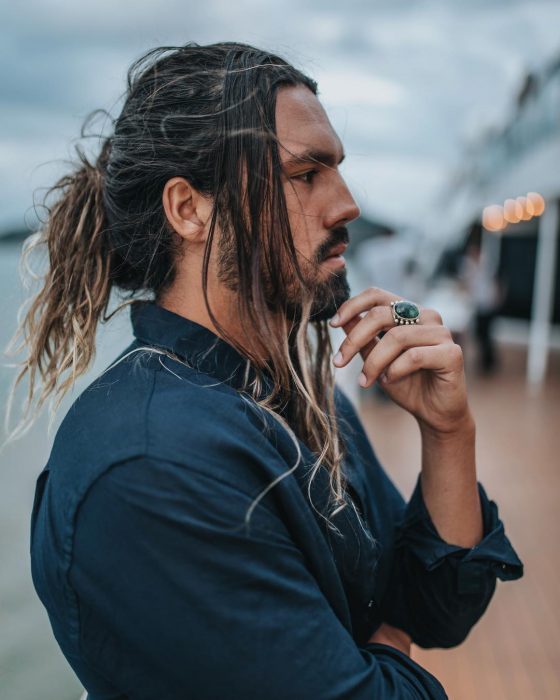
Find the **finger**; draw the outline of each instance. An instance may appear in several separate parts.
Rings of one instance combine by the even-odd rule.
[[[401,355],[410,348],[448,344],[452,342],[451,332],[445,326],[434,325],[430,326],[398,326],[389,330],[379,341],[366,358],[363,370],[367,380],[367,386],[375,381],[383,371]]]
[[[343,326],[348,335],[333,358],[333,363],[338,367],[344,367],[359,351],[365,362],[377,340],[388,333],[393,334],[393,330],[397,330],[397,334],[391,336],[391,343],[398,338],[416,338],[417,342],[408,344],[427,344],[420,340],[427,335],[418,336],[418,328],[420,324],[415,324],[414,328],[410,326],[395,326],[391,307],[383,306],[372,307],[363,317],[356,316]],[[427,308],[424,317],[424,324],[428,324],[428,319],[433,319],[432,328],[444,329],[443,333],[438,336],[440,343],[452,338],[447,328],[441,325],[442,321],[441,317],[437,311]],[[417,335],[410,335],[407,331],[411,331]]]
[[[437,310],[429,308],[421,308],[420,319],[420,324],[421,322],[437,325],[444,325],[443,320],[441,314]]]
[[[343,329],[346,334],[349,334],[356,325],[360,322],[361,318],[360,316],[355,316],[354,318],[350,319],[347,323],[342,326]]]
[[[348,335],[354,327],[361,321],[360,316],[356,316],[343,326],[343,329]],[[363,350],[366,355],[372,350],[375,345],[379,340],[378,338],[374,338],[371,342],[364,347]],[[339,366],[337,362],[335,362],[335,366]],[[334,357],[333,360],[334,363]]]
[[[377,287],[370,287],[359,294],[343,303],[338,309],[334,318],[329,322],[332,327],[343,326],[351,319],[363,312],[366,312],[373,307],[384,305],[390,307],[391,301],[397,301],[402,299],[402,297]],[[419,323],[431,323],[443,325],[443,320],[438,310],[421,307],[417,305],[420,311],[420,318]]]
[[[347,335],[351,332],[353,328],[360,323],[360,316],[356,316],[345,324],[342,329]],[[338,367],[337,353],[340,351],[335,350],[333,357],[333,363]]]
[[[379,337],[376,336],[368,343],[362,348],[361,352],[364,359],[368,355],[379,341]],[[342,328],[348,333],[360,322],[360,317],[357,316]]]
[[[451,342],[429,347],[423,347],[416,346],[405,351],[386,368],[385,373],[386,379],[385,383],[395,382],[421,369],[425,369],[445,371],[460,371],[463,366],[463,354],[460,346],[455,343]]]
[[[361,317],[355,317],[342,327],[347,334],[332,362],[338,367],[345,366],[359,351],[365,361],[371,349],[375,345],[374,341],[376,337],[382,330],[394,327],[394,323],[391,308],[387,306],[378,306],[372,308]]]
[[[343,325],[355,316],[365,311],[369,311],[372,307],[383,305],[390,306],[390,302],[401,298],[394,294],[385,290],[375,287],[370,287],[343,303],[337,310],[337,315],[329,322],[333,326],[338,326]]]

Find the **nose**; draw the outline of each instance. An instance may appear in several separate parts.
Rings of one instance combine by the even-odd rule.
[[[338,190],[334,195],[332,201],[334,206],[331,215],[331,219],[327,228],[331,229],[345,224],[360,217],[361,211],[358,205],[354,199],[343,177],[340,174],[339,179],[340,181]]]

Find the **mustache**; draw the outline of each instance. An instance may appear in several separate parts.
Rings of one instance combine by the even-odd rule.
[[[320,261],[324,260],[331,254],[330,251],[336,246],[342,243],[349,244],[349,234],[346,226],[340,226],[332,231],[332,236],[324,243],[320,247],[318,251],[318,257]]]

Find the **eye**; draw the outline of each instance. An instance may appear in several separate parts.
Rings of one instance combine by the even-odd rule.
[[[311,184],[314,177],[319,172],[316,170],[310,170],[300,175],[294,176],[293,179],[298,179],[302,180],[307,184]]]

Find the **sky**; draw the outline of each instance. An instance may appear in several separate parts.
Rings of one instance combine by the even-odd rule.
[[[319,82],[319,96],[348,154],[341,170],[364,214],[394,224],[414,225],[428,220],[437,198],[469,142],[484,129],[506,120],[525,71],[539,66],[560,51],[560,2],[556,0],[362,0],[256,1],[205,0],[196,4],[177,0],[119,0],[97,0],[88,4],[57,0],[29,0],[24,4],[4,3],[0,15],[0,230],[34,224],[44,193],[69,167],[85,116],[94,109],[105,108],[116,116],[128,66],[144,52],[159,45],[180,45],[192,40],[200,44],[231,40],[253,44],[279,53]]]

